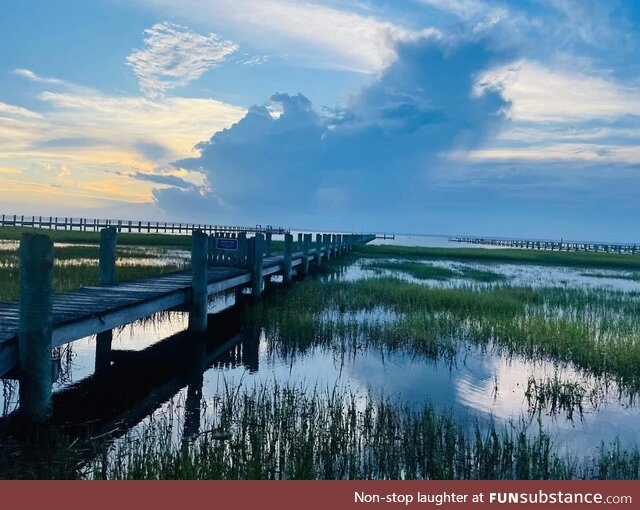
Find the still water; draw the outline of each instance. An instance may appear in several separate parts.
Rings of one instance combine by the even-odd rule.
[[[591,377],[570,365],[549,361],[531,360],[465,344],[453,360],[436,361],[397,352],[363,348],[347,353],[318,346],[302,354],[285,354],[260,326],[249,331],[235,330],[229,326],[233,313],[234,295],[219,297],[210,303],[210,311],[220,318],[220,325],[211,327],[210,335],[219,349],[212,349],[201,377],[196,377],[196,384],[202,385],[199,410],[205,418],[215,400],[230,387],[248,389],[274,383],[320,389],[344,388],[357,395],[371,394],[399,399],[417,407],[430,403],[443,410],[451,412],[464,427],[494,422],[502,426],[527,426],[536,432],[540,423],[561,451],[577,455],[595,452],[602,442],[607,444],[619,439],[622,446],[632,447],[640,443],[640,430],[637,426],[639,410],[634,399],[620,391],[614,382]],[[114,423],[133,428],[163,413],[183,414],[190,389],[193,385],[181,371],[177,354],[182,352],[188,317],[185,312],[171,310],[120,328],[113,335],[114,370],[121,366],[118,391],[131,394],[126,404],[112,403],[112,409],[100,409],[100,402],[91,404],[97,408],[91,420],[99,420],[102,412],[109,415],[109,428]],[[542,266],[503,264],[485,264],[434,261],[430,263],[458,270],[468,268],[490,270],[504,275],[506,279],[500,283],[482,284],[455,278],[445,281],[416,280],[396,272],[392,273],[408,280],[431,286],[515,285],[602,288],[633,293],[640,292],[640,282],[625,279],[626,272],[609,272]],[[95,335],[78,341],[60,351],[55,389],[59,402],[71,402],[57,406],[63,414],[72,406],[81,406],[87,394],[93,395],[96,339]],[[540,409],[526,396],[531,383],[550,379],[576,382],[585,392],[571,409]],[[381,275],[369,267],[372,261],[352,262],[334,278],[354,279]],[[17,382],[5,381],[1,401],[6,416],[17,406]],[[132,408],[137,411],[126,419],[117,417],[119,412],[130,413]],[[366,313],[383,315],[388,312],[376,309]],[[166,378],[156,375],[163,370],[167,372]],[[365,313],[359,320],[373,319]]]

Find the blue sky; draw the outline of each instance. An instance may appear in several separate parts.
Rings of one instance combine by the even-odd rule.
[[[146,0],[26,1],[6,3],[0,8],[0,197],[3,213],[172,220],[218,223],[283,225],[297,228],[342,229],[640,241],[640,1],[529,0],[513,1],[467,0],[330,0],[311,2],[280,0]]]

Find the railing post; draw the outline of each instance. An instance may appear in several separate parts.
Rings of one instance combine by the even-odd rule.
[[[101,284],[110,284],[115,283],[116,244],[117,242],[117,228],[112,226],[101,230],[100,235],[99,262],[99,279]]]
[[[308,275],[309,271],[309,252],[312,238],[311,234],[304,234],[303,238],[302,255],[302,272],[304,276]]]
[[[52,355],[52,304],[53,292],[52,288],[54,255],[53,244],[50,238],[44,235],[24,233],[21,237],[19,256],[20,290],[18,344],[19,366],[21,378],[19,387],[20,411],[33,422],[45,422],[51,417],[52,373],[51,361]]]
[[[247,258],[248,251],[247,244],[247,236],[246,232],[240,232],[238,235],[238,244],[237,261],[239,266],[245,266]]]
[[[284,247],[284,268],[283,279],[285,283],[291,282],[292,278],[292,263],[293,241],[293,236],[290,234],[285,234]]]
[[[266,246],[265,250],[266,256],[271,256],[272,254],[272,234],[273,233],[270,232],[266,233]]]
[[[321,265],[322,251],[322,235],[320,234],[316,234],[316,247],[315,260],[319,267]]]
[[[208,236],[199,230],[194,230],[192,234],[191,266],[192,274],[192,296],[191,309],[189,315],[189,329],[195,333],[204,333],[207,329],[207,269],[208,247]]]
[[[264,234],[258,233],[251,239],[250,250],[250,257],[252,277],[252,292],[253,296],[258,297],[261,295],[263,288],[263,283],[262,270],[265,246]]]

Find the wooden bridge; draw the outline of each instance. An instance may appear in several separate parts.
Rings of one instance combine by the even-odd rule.
[[[191,270],[166,274],[155,277],[119,283],[114,281],[117,229],[113,226],[101,230],[100,259],[100,285],[86,287],[70,292],[52,293],[53,243],[46,235],[23,233],[20,246],[20,303],[0,303],[0,377],[20,378],[20,402],[22,412],[34,421],[47,421],[51,411],[51,349],[97,333],[96,366],[97,371],[111,352],[111,330],[157,312],[185,305],[189,306],[189,330],[194,334],[203,334],[207,328],[207,305],[209,296],[233,289],[240,293],[248,286],[254,296],[261,296],[265,278],[281,274],[284,282],[291,282],[294,271],[302,275],[308,274],[310,263],[319,264],[348,252],[374,239],[375,235],[316,234],[314,242],[311,234],[299,234],[295,244],[291,234],[285,234],[284,253],[271,254],[270,237],[259,233],[249,239],[244,231],[238,234],[222,233],[208,235],[197,229],[192,234]]]
[[[472,237],[450,237],[449,242],[473,244],[492,246],[540,250],[559,251],[594,252],[626,254],[640,254],[640,245],[634,244],[601,243],[587,242],[576,242],[544,240],[526,240]]]
[[[254,227],[187,223],[141,221],[114,219],[96,219],[43,216],[3,215],[0,220],[0,227],[21,227],[58,230],[90,232],[98,232],[104,228],[115,227],[117,232],[140,233],[154,233],[187,234],[199,229],[206,233],[225,232],[270,233],[282,235],[291,232],[288,228],[258,225]]]

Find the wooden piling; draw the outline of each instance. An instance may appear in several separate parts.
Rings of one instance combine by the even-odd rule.
[[[273,233],[270,232],[266,233],[266,241],[265,252],[266,256],[271,256],[272,254],[272,234]]]
[[[195,333],[204,333],[207,329],[207,282],[208,236],[200,230],[194,230],[192,234],[191,266],[192,276],[192,292],[191,307],[189,315],[189,330]]]
[[[103,228],[100,232],[99,265],[99,273],[100,283],[104,285],[114,284],[116,281],[116,276],[117,230],[114,226]],[[111,363],[111,354],[113,334],[111,329],[98,333],[96,337],[95,368],[95,372],[98,373],[103,371],[110,367]]]
[[[322,253],[322,235],[320,234],[316,234],[316,241],[315,245],[316,251],[315,256],[315,260],[318,265],[318,267],[321,263]]]
[[[284,265],[283,279],[285,283],[291,282],[292,278],[292,263],[293,241],[293,236],[290,234],[285,234],[284,247]]]
[[[324,234],[323,236],[325,251],[325,258],[328,262],[331,258],[331,255],[330,250],[331,252],[330,241],[330,234]]]
[[[100,232],[99,265],[99,280],[101,284],[113,284],[116,280],[115,272],[116,268],[117,232],[116,227],[112,226],[102,229]]]
[[[302,251],[303,247],[303,235],[302,233],[298,233],[297,238],[297,250],[295,251]]]
[[[246,264],[248,251],[247,240],[247,236],[246,232],[240,232],[238,235],[238,241],[237,264],[240,266],[245,266]]]
[[[263,282],[262,269],[265,250],[265,240],[264,235],[257,233],[251,240],[250,246],[252,281],[252,295],[258,297],[262,294],[263,286]]]
[[[305,277],[309,272],[309,254],[311,243],[312,238],[311,234],[304,234],[303,238],[302,253],[302,273]]]
[[[19,256],[20,290],[18,346],[19,367],[21,376],[19,392],[21,413],[34,422],[45,422],[51,417],[52,373],[51,363],[52,355],[52,292],[54,251],[51,239],[45,235],[24,233],[21,237]]]

